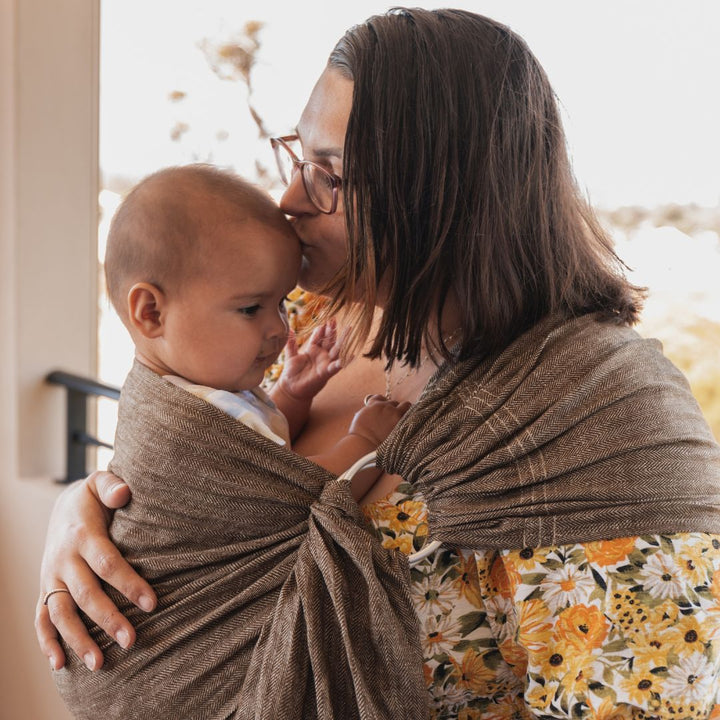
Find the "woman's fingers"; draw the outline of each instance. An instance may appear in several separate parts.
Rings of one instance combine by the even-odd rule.
[[[129,502],[131,495],[129,488],[126,483],[116,476],[109,472],[105,471],[96,471],[89,476],[86,480],[87,489],[107,508],[112,509],[123,507]]]
[[[59,497],[51,516],[41,572],[41,598],[36,615],[36,631],[40,645],[54,667],[62,667],[66,659],[58,638],[58,633],[70,648],[93,670],[103,665],[101,651],[88,633],[77,611],[78,606],[99,626],[123,647],[129,647],[135,640],[135,630],[103,590],[98,575],[143,610],[150,611],[155,607],[156,597],[148,583],[140,577],[124,559],[108,537],[108,529],[111,513],[100,501],[101,496],[110,504],[123,504],[129,492],[120,480],[108,473],[95,473],[90,478],[69,488]]]
[[[156,607],[156,596],[150,585],[136,573],[132,567],[122,556],[115,546],[107,537],[91,536],[80,546],[80,554],[94,574],[116,589],[143,611],[150,612]],[[109,621],[111,607],[119,617],[123,617],[102,590],[94,575],[83,570],[68,579],[68,585],[78,606],[91,617],[93,621],[108,631],[105,623]],[[94,580],[92,585],[85,581]]]
[[[107,529],[112,516],[102,502],[114,493],[116,498],[121,485],[125,485],[120,479],[108,472],[97,472],[89,476],[79,489],[79,498],[71,502],[69,509],[73,511],[72,521],[68,518],[65,510],[65,522],[48,534],[48,550],[44,564],[50,577],[57,576],[71,592],[78,606],[88,614],[92,620],[103,627],[101,620],[108,615],[106,601],[110,602],[94,576],[96,575],[117,590],[145,612],[155,608],[156,597],[150,585],[134,571],[109,538]],[[51,541],[53,535],[57,535],[57,546],[53,548]],[[97,609],[99,604],[104,609],[101,615]],[[43,584],[48,585],[47,579],[43,577]]]
[[[50,665],[53,670],[57,670],[63,667],[65,663],[65,654],[58,640],[58,635],[55,627],[50,619],[48,607],[43,602],[43,596],[41,596],[38,601],[36,609],[35,620],[35,628],[38,641],[42,652],[49,659]]]
[[[36,618],[36,630],[41,647],[55,668],[62,667],[65,658],[57,639],[58,634],[89,669],[94,670],[102,666],[103,657],[100,649],[92,639],[76,608],[81,608],[90,619],[124,648],[130,647],[135,641],[135,631],[132,625],[120,612],[103,590],[96,576],[87,564],[77,562],[71,571],[66,569],[64,580],[52,581],[51,589],[66,588],[68,592],[56,592],[47,597],[47,605],[38,606]]]
[[[65,660],[65,656],[57,640],[58,633],[62,636],[65,642],[90,670],[99,669],[103,663],[103,655],[99,648],[93,641],[78,614],[74,601],[69,593],[56,593],[47,598],[47,605],[43,605],[39,613],[42,618],[47,617],[47,623],[43,619],[42,623],[56,629],[54,638],[45,646],[41,640],[41,647],[50,649],[51,665],[56,669],[63,667]],[[39,638],[41,633],[36,621],[36,628]],[[58,659],[58,651],[62,654]],[[54,632],[48,628],[48,633]]]

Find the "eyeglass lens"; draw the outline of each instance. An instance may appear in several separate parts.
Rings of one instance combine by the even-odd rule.
[[[323,212],[331,211],[333,204],[333,184],[332,177],[323,169],[311,163],[297,160],[292,155],[290,150],[279,142],[275,147],[275,154],[281,179],[284,184],[289,185],[298,169],[301,169],[304,187],[310,199],[317,208]]]

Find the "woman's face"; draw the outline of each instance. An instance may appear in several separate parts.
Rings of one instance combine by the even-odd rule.
[[[302,263],[299,276],[299,285],[307,290],[317,291],[327,284],[347,260],[347,238],[341,189],[337,210],[332,216],[319,212],[314,206],[305,192],[300,175],[296,173],[280,202],[281,209],[290,216],[293,226],[301,241],[302,251]],[[326,69],[320,77],[302,114],[297,130],[302,147],[303,159],[315,162],[338,176],[342,176],[342,169],[344,140],[352,102],[353,82],[342,76],[337,70]]]

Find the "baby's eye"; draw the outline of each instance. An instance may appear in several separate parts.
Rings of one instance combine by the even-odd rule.
[[[260,304],[255,304],[247,307],[239,308],[238,311],[241,315],[244,315],[248,317],[254,317],[258,312],[260,308]]]

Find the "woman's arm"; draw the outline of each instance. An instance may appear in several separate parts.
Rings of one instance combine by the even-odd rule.
[[[100,578],[117,589],[145,612],[154,609],[157,600],[152,589],[122,557],[107,535],[113,509],[124,506],[131,497],[126,484],[109,472],[95,472],[86,479],[71,486],[58,498],[50,518],[45,549],[41,567],[40,586],[41,593],[37,607],[35,625],[38,640],[53,669],[60,669],[65,663],[65,654],[58,640],[58,633],[91,670],[100,668],[104,660],[101,651],[91,639],[77,611],[78,606],[123,647],[130,647],[136,641],[134,628],[101,589]],[[59,588],[70,591],[55,593],[43,604],[46,592]]]
[[[123,644],[122,630],[127,631],[128,647],[135,642],[135,633],[132,626],[120,613],[101,588],[96,573],[141,608],[141,596],[151,599],[148,608],[155,608],[156,597],[150,586],[126,563],[108,538],[111,509],[124,506],[129,499],[129,488],[111,473],[95,472],[88,479],[71,485],[58,499],[50,520],[41,574],[40,595],[36,617],[36,631],[41,648],[53,667],[58,669],[65,664],[65,654],[58,640],[59,636],[89,666],[99,668],[104,660],[102,654],[87,632],[77,612],[77,605],[98,625]],[[294,447],[295,451],[307,456],[321,453],[342,438],[354,415],[368,392],[383,393],[384,377],[382,363],[359,356],[342,374],[333,376],[314,402],[311,415]],[[73,594],[55,593],[45,607],[42,603],[45,593],[54,588],[66,588]]]

